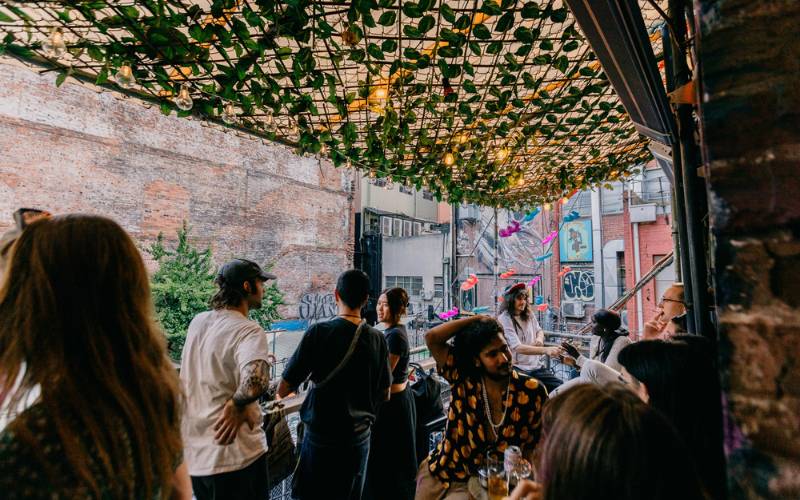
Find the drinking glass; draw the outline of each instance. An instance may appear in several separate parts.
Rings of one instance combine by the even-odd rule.
[[[491,456],[487,458],[486,466],[488,493],[489,500],[499,500],[508,495],[508,479],[503,466],[503,462],[502,458]]]

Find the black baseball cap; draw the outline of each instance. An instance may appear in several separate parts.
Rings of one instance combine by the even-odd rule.
[[[246,281],[251,279],[258,278],[264,281],[272,279],[277,279],[275,275],[264,271],[257,263],[246,259],[234,259],[221,266],[217,274],[216,283],[220,286],[228,286],[239,287]]]

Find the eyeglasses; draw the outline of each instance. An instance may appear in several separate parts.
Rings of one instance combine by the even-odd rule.
[[[685,305],[684,301],[676,299],[668,298],[662,298],[658,305],[660,308],[666,302],[674,302],[679,303],[683,305]]]

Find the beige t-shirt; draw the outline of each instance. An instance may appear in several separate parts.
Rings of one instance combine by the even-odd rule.
[[[513,357],[513,364],[518,367],[524,370],[532,370],[539,369],[545,366],[546,360],[543,355],[531,355],[519,353],[518,349],[520,345],[544,346],[544,333],[533,313],[531,312],[527,321],[519,317],[515,318],[519,327],[515,329],[513,320],[508,311],[505,311],[496,318],[503,328],[506,340]]]
[[[184,458],[191,476],[204,476],[239,470],[249,465],[267,451],[266,435],[259,426],[251,430],[246,424],[240,428],[233,443],[224,447],[215,443],[213,425],[220,414],[226,401],[232,397],[240,383],[241,368],[253,360],[267,360],[268,351],[266,334],[258,324],[246,318],[240,312],[229,310],[216,310],[199,314],[192,321],[189,327],[183,351],[180,375],[186,398],[186,408],[182,423],[182,435],[184,443]]]

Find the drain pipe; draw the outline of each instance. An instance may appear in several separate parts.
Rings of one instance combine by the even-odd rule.
[[[604,273],[604,262],[602,232],[602,198],[600,188],[591,191],[591,202],[593,255],[594,259],[593,263],[595,280],[595,307],[598,309],[605,308],[605,301],[606,289]]]
[[[637,222],[632,223],[633,229],[633,240],[634,264],[635,282],[638,283],[641,279],[641,266],[640,257],[639,234],[639,223]],[[641,288],[636,293],[637,326],[638,330],[636,334],[638,339],[641,338],[644,327],[643,314],[643,302]]]

